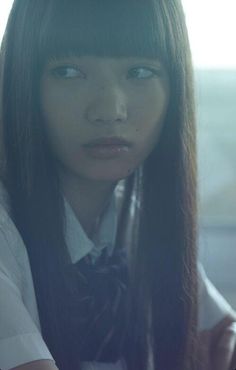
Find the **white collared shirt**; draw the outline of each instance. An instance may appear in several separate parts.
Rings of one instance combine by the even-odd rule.
[[[47,359],[53,359],[41,335],[41,330],[31,270],[26,248],[20,235],[11,219],[7,202],[7,194],[0,183],[0,370],[6,370],[33,361]],[[75,263],[85,256],[90,253],[94,259],[100,254],[103,248],[108,248],[109,253],[112,254],[115,240],[117,225],[117,217],[115,196],[114,194],[101,223],[95,242],[89,239],[77,219],[70,205],[65,200],[66,240],[72,263]],[[199,330],[211,328],[229,312],[231,312],[231,308],[211,284],[200,266],[199,272],[200,287],[199,308]],[[125,370],[125,365],[120,361],[115,364],[89,363],[84,363],[84,370]]]

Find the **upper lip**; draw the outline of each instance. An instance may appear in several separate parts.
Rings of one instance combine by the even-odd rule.
[[[98,138],[90,141],[84,144],[84,146],[88,146],[105,145],[118,145],[127,146],[131,146],[131,142],[130,142],[123,138],[117,137],[101,137],[103,138]]]

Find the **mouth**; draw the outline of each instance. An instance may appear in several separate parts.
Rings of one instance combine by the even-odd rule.
[[[102,137],[104,138],[99,138],[88,142],[83,145],[83,147],[86,152],[90,157],[98,159],[111,159],[126,154],[130,151],[132,145],[131,142],[130,142],[125,139],[117,137]]]

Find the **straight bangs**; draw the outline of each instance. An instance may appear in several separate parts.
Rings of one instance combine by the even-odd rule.
[[[47,2],[45,16],[42,20],[41,29],[38,48],[39,56],[42,62],[55,58],[70,56],[74,56],[89,55],[107,57],[139,56],[151,58],[159,58],[163,63],[166,58],[167,52],[165,42],[165,29],[162,18],[158,11],[158,2],[151,0],[140,1],[134,0],[83,0],[71,1],[69,6],[67,0],[57,1],[51,1]]]

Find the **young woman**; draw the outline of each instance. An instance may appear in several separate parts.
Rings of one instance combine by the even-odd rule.
[[[195,135],[191,61],[187,35],[181,3],[177,0],[99,0],[15,0],[6,29],[1,56],[3,155],[1,196],[0,263],[0,369],[5,370],[15,368],[21,370],[76,370],[83,369],[174,370],[214,369],[229,370],[235,342],[233,311],[214,289],[202,272],[197,272],[196,254]]]

